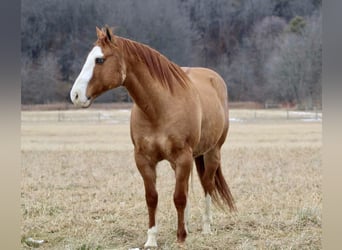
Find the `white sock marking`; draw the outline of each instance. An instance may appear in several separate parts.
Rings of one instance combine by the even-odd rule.
[[[184,219],[185,229],[187,233],[191,232],[189,230],[189,221],[190,207],[190,203],[188,198],[187,201],[184,214]]]
[[[211,204],[211,197],[208,193],[205,198],[205,210],[203,216],[203,224],[202,233],[205,234],[209,234],[211,233],[211,229],[210,225],[212,221]]]
[[[148,229],[147,233],[148,237],[146,242],[144,246],[145,248],[150,247],[157,247],[157,243],[156,239],[157,233],[158,229],[157,231],[157,226],[153,226],[152,228]]]

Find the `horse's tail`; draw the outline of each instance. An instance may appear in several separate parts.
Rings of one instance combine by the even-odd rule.
[[[236,208],[234,199],[222,173],[221,164],[218,167],[215,173],[215,177],[214,178],[215,180],[214,185],[205,182],[203,178],[205,170],[204,161],[203,156],[198,156],[200,157],[195,158],[196,168],[203,188],[205,192],[205,193],[209,193],[209,194],[212,198],[215,205],[221,208],[224,208],[226,204],[229,207],[230,211],[237,211],[237,208]]]
[[[215,176],[215,187],[212,194],[213,199],[214,203],[219,204],[217,205],[221,206],[221,203],[219,198],[221,198],[221,201],[229,207],[230,211],[237,211],[237,209],[235,205],[235,202],[228,185],[226,182],[222,173],[221,165],[220,164],[216,171]]]

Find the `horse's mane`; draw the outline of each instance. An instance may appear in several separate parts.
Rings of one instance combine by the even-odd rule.
[[[168,89],[172,92],[175,86],[179,85],[186,89],[190,81],[187,76],[179,66],[168,59],[163,55],[157,51],[146,45],[124,38],[116,36],[116,42],[121,45],[120,47],[122,48],[126,55],[131,55],[135,56],[138,60],[143,62],[147,67],[152,77],[156,79],[160,82],[162,86]]]

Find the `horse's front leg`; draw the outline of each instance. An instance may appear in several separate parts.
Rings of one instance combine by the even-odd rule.
[[[173,165],[175,169],[176,181],[174,196],[174,203],[177,210],[178,221],[177,238],[177,243],[182,243],[186,240],[187,233],[185,217],[185,210],[187,205],[188,187],[188,183],[193,161],[191,150],[185,150],[177,156]]]
[[[158,194],[156,188],[156,166],[157,162],[150,161],[145,155],[135,152],[135,158],[136,164],[140,172],[144,182],[145,192],[146,203],[148,208],[149,220],[149,228],[147,232],[148,237],[146,242],[144,246],[145,248],[152,247],[157,247],[157,242],[156,238],[157,234],[157,227],[155,218],[157,205],[158,201]]]

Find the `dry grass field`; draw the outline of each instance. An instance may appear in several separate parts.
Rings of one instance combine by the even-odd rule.
[[[22,111],[22,132],[21,150],[22,161],[21,198],[21,214],[22,218],[21,235],[22,249],[31,249],[35,247],[42,249],[121,249],[142,248],[145,242],[148,220],[142,180],[134,163],[132,146],[129,133],[129,112],[124,110],[106,111],[83,110],[61,111]],[[185,248],[190,249],[321,249],[322,227],[322,197],[321,122],[307,117],[299,118],[293,114],[293,119],[286,119],[287,114],[283,111],[264,111],[232,110],[230,114],[232,120],[228,139],[222,149],[223,170],[237,204],[238,212],[233,214],[213,208],[213,235],[201,235],[201,224],[204,200],[196,171],[194,171],[192,185],[190,192],[190,229]],[[157,217],[159,228],[158,241],[159,249],[177,249],[176,238],[176,210],[173,204],[174,173],[165,161],[158,164],[158,179],[159,203]],[[30,243],[29,238],[37,240]]]

